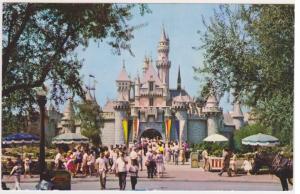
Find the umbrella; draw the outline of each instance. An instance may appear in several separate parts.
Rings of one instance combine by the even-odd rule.
[[[8,136],[3,138],[2,143],[6,145],[11,144],[23,144],[21,145],[27,144],[40,143],[39,137],[35,135],[26,133],[15,133],[17,134],[12,134]]]
[[[33,134],[23,133],[15,133],[17,134],[12,134],[8,136],[3,138],[2,143],[5,145],[22,145],[22,153],[21,157],[23,157],[23,145],[28,144],[36,144],[40,143],[40,140],[38,136]]]
[[[228,137],[227,139],[225,136],[218,134],[213,134],[209,136],[204,139],[203,141],[210,142],[224,142],[228,141]]]
[[[74,133],[65,133],[61,134],[53,138],[52,143],[55,144],[71,144],[76,143],[80,144],[85,143],[89,143],[89,139],[86,137],[80,134]]]
[[[279,144],[279,140],[275,137],[273,136],[260,133],[253,135],[247,137],[243,139],[242,140],[242,144],[246,145],[259,146],[267,146],[271,147]]]

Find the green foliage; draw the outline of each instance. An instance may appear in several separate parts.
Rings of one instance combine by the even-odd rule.
[[[207,83],[211,82],[220,96],[227,92],[233,92],[234,97],[242,102],[246,105],[253,108],[257,118],[262,124],[273,129],[273,134],[279,137],[282,143],[288,144],[292,144],[293,121],[294,55],[294,5],[249,5],[245,6],[241,5],[222,5],[212,18],[208,22],[204,20],[204,24],[207,29],[203,32],[199,32],[201,36],[201,46],[198,48],[204,50],[204,68],[195,68],[196,73],[203,77],[203,81]]]
[[[258,133],[271,134],[271,129],[269,128],[267,128],[260,124],[256,123],[256,124],[244,126],[245,127],[240,128],[240,130],[235,131],[234,136],[234,146],[236,151],[244,153],[248,152],[253,151],[253,147],[245,145],[242,144],[242,139],[251,135],[257,134]]]
[[[37,3],[3,3],[2,53],[2,109],[5,114],[20,112],[21,114],[25,114],[32,109],[36,109],[35,92],[33,88],[42,86],[45,81],[51,85],[50,92],[51,99],[55,101],[56,105],[65,101],[68,94],[77,95],[84,97],[83,83],[79,71],[82,66],[82,62],[76,55],[75,50],[78,46],[87,47],[91,39],[99,43],[106,41],[112,48],[113,54],[120,54],[122,50],[126,50],[133,55],[130,45],[130,41],[134,38],[133,33],[138,27],[127,24],[133,17],[132,13],[137,5],[142,16],[143,15],[150,12],[146,5],[134,4],[65,4],[61,3],[57,4]],[[9,115],[4,115],[4,118],[9,118]],[[4,124],[4,129],[8,126]]]
[[[217,143],[207,142],[203,142],[199,144],[194,144],[192,147],[192,151],[195,152],[198,150],[202,151],[201,152],[205,149],[207,150],[209,155],[211,156],[215,156],[220,157],[222,156],[222,152],[224,148],[228,147],[228,144],[226,143]]]
[[[81,134],[89,138],[93,144],[93,145],[98,146],[101,144],[101,129],[103,122],[102,123],[102,118],[100,116],[100,110],[98,105],[94,102],[84,102],[82,103],[74,103],[75,107],[75,117],[81,124],[80,123],[81,130]]]

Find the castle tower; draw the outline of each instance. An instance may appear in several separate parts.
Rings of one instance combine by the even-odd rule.
[[[158,70],[158,74],[160,79],[163,83],[167,83],[166,84],[169,89],[169,70],[171,66],[171,62],[170,62],[168,57],[169,51],[169,39],[166,34],[165,31],[164,27],[163,27],[161,36],[158,47],[158,58],[156,62],[156,66]]]
[[[130,79],[126,71],[125,67],[125,63],[123,60],[123,66],[121,71],[116,81],[118,94],[118,99],[121,100],[129,101],[130,97],[131,80]]]
[[[61,120],[62,129],[61,133],[74,133],[75,131],[74,111],[73,106],[73,99],[71,98],[69,98],[66,105],[65,110],[64,108],[63,116]]]
[[[180,65],[178,71],[177,84],[177,90],[180,91],[181,89],[181,80],[180,69]]]
[[[123,119],[128,119],[127,113],[129,109],[129,102],[127,101],[122,100],[118,100],[113,102],[113,106],[115,114],[115,144],[124,144],[125,142],[123,127],[122,123]]]
[[[149,58],[145,56],[144,59],[143,69],[142,67],[143,71],[143,73],[144,75],[146,71],[147,71],[149,67],[149,62],[150,62]]]
[[[172,108],[176,111],[175,114],[176,117],[179,121],[179,144],[181,148],[181,142],[187,141],[187,120],[188,116],[187,112],[188,108],[188,104],[185,98],[180,94],[180,96],[175,97],[172,104]]]
[[[242,112],[240,104],[241,104],[240,101],[236,101],[233,106],[233,111],[232,115],[233,121],[234,124],[236,129],[238,130],[242,127],[244,126],[244,116]]]
[[[222,113],[222,109],[218,107],[218,102],[213,92],[212,91],[210,95],[208,98],[205,106],[203,110],[203,112],[207,117],[207,136],[217,133],[218,133],[219,130],[221,126],[220,125],[220,117]]]

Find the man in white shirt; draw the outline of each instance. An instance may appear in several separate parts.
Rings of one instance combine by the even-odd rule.
[[[125,157],[123,152],[121,152],[119,157],[116,161],[115,165],[116,173],[119,178],[119,184],[120,190],[125,190],[126,186],[127,167],[126,166],[127,162],[124,157]]]
[[[104,153],[102,152],[101,151],[100,156],[96,161],[96,163],[95,163],[98,168],[97,168],[100,178],[100,184],[101,190],[107,189],[106,188],[106,174],[108,170],[108,161],[106,157],[104,157]]]

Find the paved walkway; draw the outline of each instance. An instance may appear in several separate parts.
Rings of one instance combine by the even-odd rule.
[[[206,182],[240,182],[263,183],[276,183],[280,184],[279,180],[276,176],[272,175],[252,175],[238,174],[237,176],[229,177],[225,173],[220,177],[217,172],[206,172],[201,168],[191,168],[189,162],[188,164],[176,166],[172,164],[166,165],[166,172],[163,178],[158,178],[148,179],[147,176],[146,168],[142,171],[139,172],[139,181],[176,181],[180,182],[184,181],[189,182],[199,182],[197,181]],[[94,176],[90,177],[80,177],[80,176],[76,178],[72,178],[72,183],[81,182],[91,182],[98,181],[99,178]],[[28,178],[24,179],[22,175],[21,182],[38,182],[40,176],[36,175],[32,178]],[[108,177],[108,181],[116,181],[118,180],[116,176],[111,173]],[[12,183],[14,181],[13,177],[8,178],[8,176],[4,176],[3,180],[8,183]],[[127,178],[129,179],[129,175]]]

